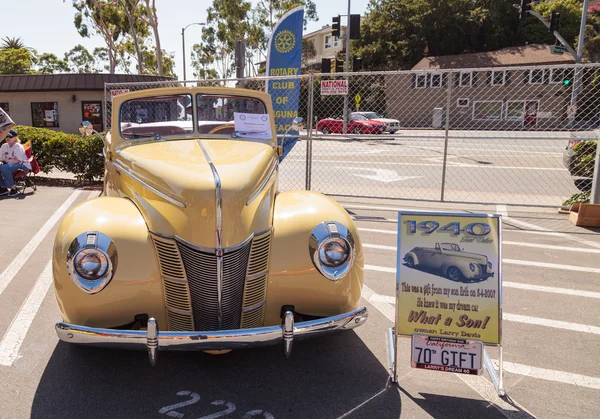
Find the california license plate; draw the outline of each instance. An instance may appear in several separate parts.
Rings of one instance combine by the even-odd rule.
[[[447,338],[433,337],[418,335],[412,335],[412,350],[411,367],[416,368],[459,373],[481,375],[483,363],[483,344],[479,341],[464,340]]]

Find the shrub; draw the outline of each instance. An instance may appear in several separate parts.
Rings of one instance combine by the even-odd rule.
[[[54,168],[75,174],[78,180],[92,181],[104,177],[104,161],[102,156],[103,142],[97,135],[86,137],[78,135],[64,133],[42,128],[36,128],[28,126],[16,126],[16,130],[22,144],[31,141],[34,154],[40,166],[41,171],[47,173]]]
[[[594,140],[584,140],[574,146],[573,150],[575,153],[576,161],[575,166],[577,170],[578,176],[589,178],[593,177],[596,152],[598,141]],[[563,202],[563,206],[569,206],[578,203],[590,203],[590,190],[582,189],[583,192],[574,194],[568,199]],[[591,182],[588,182],[588,183],[591,190]]]
[[[595,140],[585,140],[580,142],[573,147],[573,151],[575,152],[576,160],[575,168],[576,166],[577,170],[578,176],[592,178],[593,176],[595,157],[596,153],[597,141]]]

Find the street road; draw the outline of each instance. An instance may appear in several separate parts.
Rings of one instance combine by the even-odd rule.
[[[498,206],[456,205],[342,198],[340,202],[354,216],[364,245],[366,261],[363,301],[370,311],[369,321],[362,328],[322,339],[295,343],[291,359],[285,360],[280,347],[238,351],[218,357],[201,353],[161,353],[156,367],[151,368],[144,352],[75,347],[58,341],[53,327],[59,316],[48,265],[58,220],[69,207],[91,197],[98,192],[39,187],[38,192],[23,199],[0,199],[0,237],[4,246],[0,256],[0,396],[1,418],[216,418],[221,416],[235,418],[401,418],[532,418],[596,418],[600,416],[600,365],[597,361],[600,341],[600,231],[574,227],[565,216],[549,210]],[[388,384],[386,331],[393,325],[395,277],[396,208],[504,213],[504,224],[504,347],[506,400],[497,398],[487,375],[476,377],[410,369],[408,338],[399,340],[399,388]],[[497,359],[497,350],[490,349],[492,358]]]
[[[358,196],[440,200],[443,186],[445,201],[483,202],[558,206],[567,198],[578,191],[571,176],[562,163],[562,155],[568,141],[569,133],[553,133],[544,138],[547,133],[538,134],[538,138],[528,138],[532,133],[505,133],[487,132],[453,133],[448,143],[447,168],[443,182],[444,150],[443,132],[405,132],[401,136],[372,138],[367,139],[322,137],[312,140],[312,190],[330,194]],[[282,189],[304,188],[306,183],[306,141],[299,141],[282,165]]]

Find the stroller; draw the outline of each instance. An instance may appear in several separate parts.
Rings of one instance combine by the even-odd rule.
[[[25,150],[28,161],[30,163],[32,170],[26,173],[26,172],[20,169],[12,173],[13,178],[15,183],[15,187],[19,194],[24,194],[27,188],[31,188],[35,192],[37,189],[35,178],[35,174],[39,173],[40,169],[39,165],[32,153],[32,148],[31,141],[27,141],[23,146]]]

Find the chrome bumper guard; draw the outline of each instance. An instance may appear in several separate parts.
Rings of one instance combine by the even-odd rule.
[[[364,307],[353,311],[335,316],[314,320],[302,322],[294,324],[293,312],[287,311],[284,316],[283,324],[279,326],[268,326],[259,328],[200,332],[159,332],[157,321],[151,317],[148,322],[147,330],[124,330],[93,328],[60,322],[56,324],[56,331],[58,336],[62,341],[75,344],[110,348],[148,350],[150,364],[155,366],[159,350],[221,350],[256,347],[273,345],[283,342],[284,354],[286,358],[290,357],[294,339],[303,339],[315,337],[333,332],[353,329],[365,323],[368,317],[368,310]]]

